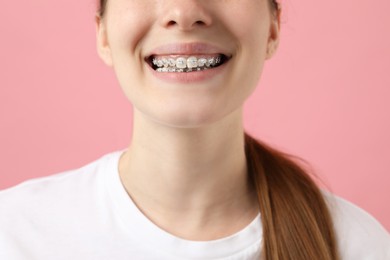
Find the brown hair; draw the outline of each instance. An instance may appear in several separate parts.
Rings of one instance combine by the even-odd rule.
[[[107,0],[99,0],[97,14],[101,17],[103,17],[105,13],[106,6]]]
[[[321,191],[305,171],[290,156],[276,150],[245,134],[245,149],[249,175],[256,190],[257,194],[263,227],[263,258],[267,260],[286,260],[290,259],[305,260],[319,259],[324,260],[339,260],[336,239],[331,215]]]
[[[249,176],[257,194],[263,229],[263,242],[262,259],[267,260],[339,260],[336,238],[331,215],[321,191],[306,171],[295,162],[292,157],[276,150],[245,134],[245,150]],[[103,18],[106,7],[107,0],[99,0],[100,5],[97,13]],[[276,0],[270,0],[274,10],[279,10],[280,6]]]

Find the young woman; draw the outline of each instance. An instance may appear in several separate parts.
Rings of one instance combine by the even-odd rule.
[[[383,260],[390,259],[390,237],[386,230],[370,215],[348,202],[319,189],[304,170],[290,158],[245,134],[243,127],[242,106],[257,85],[265,61],[272,57],[278,46],[280,7],[273,0],[101,0],[96,20],[98,53],[104,62],[113,68],[125,94],[134,106],[134,120],[131,144],[126,150],[111,153],[79,169],[27,182],[0,193],[0,259],[14,260],[19,259],[84,259],[211,259],[322,260],[345,259]]]

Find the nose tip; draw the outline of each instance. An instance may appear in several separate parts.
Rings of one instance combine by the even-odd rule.
[[[210,26],[212,23],[212,18],[210,14],[199,0],[185,0],[187,1],[180,0],[175,1],[169,1],[172,3],[162,8],[161,23],[162,26],[168,29],[176,28],[182,31],[190,31],[197,28]]]

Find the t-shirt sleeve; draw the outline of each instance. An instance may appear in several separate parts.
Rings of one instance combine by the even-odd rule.
[[[352,203],[333,194],[326,193],[325,196],[328,202],[330,210],[332,214],[341,257],[342,260],[390,260],[390,234],[374,217],[362,209]]]

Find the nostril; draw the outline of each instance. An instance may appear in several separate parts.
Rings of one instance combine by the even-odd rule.
[[[171,20],[166,23],[166,27],[174,27],[178,26],[184,28],[190,28],[195,26],[196,27],[200,26],[201,27],[206,25],[206,23],[204,21],[200,20],[198,20],[192,23],[193,24],[189,23],[187,24],[183,22],[179,22],[175,20]]]
[[[170,21],[169,21],[167,25],[170,26],[172,26],[178,24],[174,21],[172,20]]]

